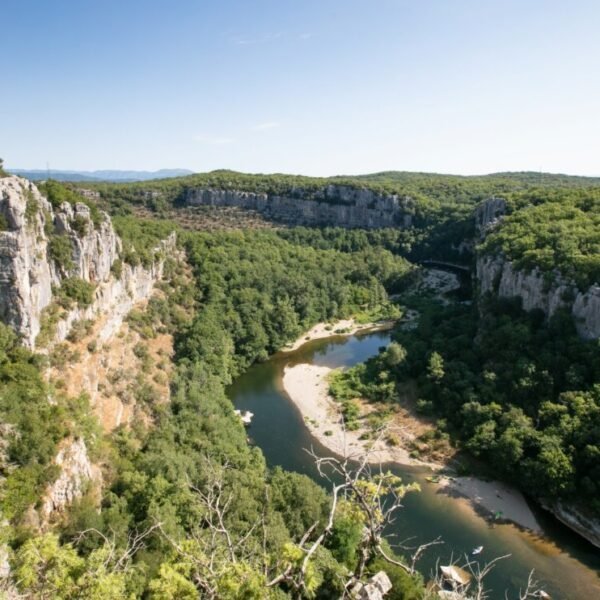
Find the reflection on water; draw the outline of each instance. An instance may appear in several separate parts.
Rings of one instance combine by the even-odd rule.
[[[589,600],[600,597],[600,553],[593,547],[561,525],[543,511],[533,506],[537,518],[545,533],[544,537],[521,531],[514,526],[489,523],[475,513],[467,501],[438,493],[437,486],[426,483],[424,469],[392,467],[406,482],[417,481],[421,484],[421,493],[408,495],[404,502],[405,507],[393,528],[394,541],[410,540],[407,544],[415,546],[441,536],[445,543],[436,547],[420,561],[419,567],[427,577],[435,568],[438,557],[443,564],[451,558],[469,554],[474,547],[484,545],[484,552],[479,556],[482,563],[507,553],[512,556],[500,562],[487,579],[492,599],[503,599],[505,590],[509,590],[509,597],[518,598],[517,590],[523,586],[531,569],[535,569],[535,576],[554,598]],[[312,447],[318,452],[329,453],[309,433],[300,415],[283,390],[281,378],[285,366],[301,363],[310,363],[332,367],[351,366],[374,355],[391,340],[388,331],[309,342],[293,353],[276,355],[266,362],[252,367],[229,387],[228,393],[237,408],[252,411],[255,415],[249,433],[251,440],[261,448],[269,465],[305,473],[321,483],[313,463],[304,449]]]

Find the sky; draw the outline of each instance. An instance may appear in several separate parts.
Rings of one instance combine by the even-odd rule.
[[[527,170],[600,176],[600,2],[596,0],[53,0],[1,0],[0,153],[7,167],[85,170],[183,168],[199,171],[227,168],[248,172],[280,172],[313,175],[355,174],[392,170],[471,174]]]

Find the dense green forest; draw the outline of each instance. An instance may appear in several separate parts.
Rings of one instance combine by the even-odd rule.
[[[359,396],[391,403],[403,401],[395,385],[414,379],[418,382],[419,396],[416,408],[425,415],[437,417],[440,431],[449,433],[458,446],[483,459],[493,474],[513,483],[536,498],[568,499],[600,515],[599,491],[600,471],[600,347],[596,341],[585,342],[578,338],[571,316],[563,312],[556,314],[547,325],[541,312],[524,313],[516,300],[488,300],[479,308],[461,305],[444,307],[434,302],[416,302],[422,313],[417,329],[395,333],[400,360],[390,361],[386,353],[343,373],[335,385],[350,397]],[[478,309],[484,310],[485,319],[477,319]]]
[[[516,265],[518,269],[529,270],[537,268],[546,273],[559,272],[564,278],[576,282],[583,289],[600,280],[600,187],[580,190],[553,190],[542,193],[538,190],[533,192],[509,195],[507,199],[509,208],[512,212],[503,221],[500,227],[487,236],[480,250],[484,253],[502,254]]]

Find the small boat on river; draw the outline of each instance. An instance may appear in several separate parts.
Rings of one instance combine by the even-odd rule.
[[[479,546],[472,550],[472,555],[476,555],[480,554],[483,550],[483,546]]]

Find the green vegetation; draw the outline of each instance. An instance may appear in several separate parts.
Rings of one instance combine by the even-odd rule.
[[[67,184],[52,180],[48,180],[44,182],[37,184],[40,191],[48,200],[56,211],[65,202],[74,206],[77,203],[81,203],[87,206],[90,212],[90,217],[95,228],[98,228],[104,220],[104,216],[98,207],[96,203],[89,201],[78,193]]]
[[[55,294],[59,302],[64,308],[69,308],[73,301],[81,308],[85,308],[92,304],[94,297],[94,293],[96,286],[92,283],[76,277],[62,279],[61,286]]]
[[[167,279],[146,313],[132,312],[128,323],[147,340],[164,331],[175,332],[176,363],[171,378],[171,403],[161,403],[141,374],[136,380],[134,398],[152,412],[152,426],[139,423],[96,441],[94,453],[105,466],[105,487],[98,512],[94,493],[89,492],[46,534],[12,528],[9,540],[16,587],[22,592],[36,593],[42,588],[67,597],[100,597],[104,594],[156,598],[197,597],[212,588],[221,599],[305,597],[338,598],[351,568],[367,574],[376,553],[374,545],[364,547],[362,504],[349,493],[343,508],[338,510],[332,531],[320,544],[305,572],[300,569],[306,551],[299,545],[315,543],[326,522],[332,499],[306,476],[267,469],[260,451],[247,445],[246,433],[225,394],[223,386],[248,365],[263,358],[315,322],[387,305],[387,293],[377,278],[399,290],[411,271],[410,264],[381,248],[351,252],[316,248],[283,240],[276,232],[184,234],[184,242],[196,280],[171,256],[164,265]],[[72,426],[59,405],[49,405],[38,367],[33,366],[32,381],[38,381],[37,403],[48,412],[41,424],[58,430],[43,431],[45,445],[15,434],[15,443],[38,453],[44,450],[44,460],[37,460],[33,477],[24,467],[16,470],[5,497],[6,513],[15,519],[38,500],[45,484],[58,474],[50,463],[62,438],[91,428],[75,409]],[[87,302],[94,289],[73,278],[64,280],[60,293],[70,301]],[[227,535],[213,535],[214,499],[221,488],[229,499],[222,515]],[[143,549],[120,563],[117,558],[126,554],[135,532],[148,532]],[[408,489],[390,475],[380,485],[381,493],[404,494]],[[49,359],[59,369],[71,360],[66,343],[57,347]],[[6,403],[22,420],[15,425],[20,434],[32,421],[13,400]],[[142,247],[152,247],[164,224],[149,224]],[[420,577],[405,575],[401,585],[408,590],[423,589]],[[133,348],[142,364],[150,358],[146,341]],[[378,500],[365,481],[355,488],[371,502]],[[74,339],[81,339],[90,329],[84,321],[73,329]],[[240,545],[239,555],[232,561],[227,539]],[[278,573],[286,574],[277,585],[267,583]],[[131,222],[126,224],[133,237],[137,230]]]
[[[600,187],[591,190],[558,191],[517,195],[510,198],[509,203],[514,212],[505,218],[500,226],[487,237],[481,248],[484,253],[502,253],[520,269],[528,271],[537,268],[546,273],[558,272],[564,277],[574,281],[583,289],[600,280]]]
[[[597,425],[600,414],[600,347],[597,342],[585,342],[578,338],[570,314],[559,313],[546,326],[540,313],[525,314],[513,301],[488,301],[484,308],[485,319],[478,321],[475,308],[457,306],[445,308],[431,303],[423,313],[415,330],[397,332],[395,336],[404,359],[389,361],[390,347],[377,357],[340,374],[332,382],[332,390],[339,399],[359,396],[386,402],[398,401],[397,386],[412,379],[417,381],[421,398],[416,407],[423,412],[443,417],[455,441],[475,456],[483,458],[497,476],[513,483],[534,497],[561,498],[576,502],[599,514],[600,436]]]
[[[399,401],[402,386],[409,383],[418,389],[417,411],[439,417],[439,431],[428,432],[430,444],[453,441],[533,496],[574,500],[600,515],[600,365],[600,345],[578,339],[570,314],[559,313],[547,324],[540,313],[525,314],[512,302],[443,306],[431,298],[406,297],[415,269],[405,258],[459,257],[448,249],[473,234],[470,212],[476,202],[492,194],[506,194],[512,213],[483,243],[483,251],[504,254],[523,268],[555,269],[585,286],[598,279],[598,210],[595,180],[516,174],[466,178],[388,172],[354,179],[318,179],[283,176],[249,176],[224,171],[173,180],[122,185],[93,185],[118,214],[113,223],[123,242],[123,256],[111,268],[120,277],[125,264],[150,266],[159,242],[176,230],[188,264],[175,255],[165,259],[165,280],[145,310],[131,311],[128,326],[142,337],[133,349],[140,370],[132,375],[121,399],[147,418],[133,418],[131,425],[102,436],[92,418],[86,398],[67,399],[41,376],[45,363],[63,370],[75,357],[68,343],[57,345],[46,359],[21,348],[11,330],[0,325],[0,475],[0,506],[10,525],[1,533],[9,548],[13,584],[22,595],[73,598],[135,597],[156,598],[340,598],[351,571],[363,578],[383,568],[395,582],[391,598],[423,598],[424,588],[421,576],[409,575],[389,546],[378,537],[386,526],[379,504],[382,497],[400,499],[410,489],[389,473],[359,478],[340,495],[332,523],[328,523],[332,497],[304,475],[268,469],[260,450],[248,444],[246,432],[225,394],[225,386],[252,363],[263,360],[317,322],[353,315],[364,321],[401,315],[387,294],[404,294],[403,302],[421,312],[417,329],[396,331],[394,342],[367,363],[331,375],[331,391],[341,404],[348,429],[359,426],[358,397],[381,401],[383,409],[368,418],[376,430]],[[189,186],[205,186],[288,194],[311,193],[334,180],[414,197],[417,227],[412,230],[350,231],[336,228],[201,232],[182,231],[171,221],[133,217],[131,211],[142,205],[158,213],[182,200]],[[45,487],[59,475],[53,460],[62,442],[82,436],[103,471],[103,491],[90,490],[40,534],[30,508],[39,506]],[[43,316],[38,345],[50,340],[63,311],[75,303],[84,308],[93,301],[95,286],[78,278],[66,277]],[[65,275],[73,268],[70,238],[52,234],[49,252]],[[43,189],[53,206],[81,201],[74,188],[47,181]],[[171,368],[166,368],[167,355],[150,352],[153,338],[172,333],[176,352]],[[161,401],[148,373],[153,365],[163,370],[152,377],[163,386],[169,376],[170,402]],[[82,342],[91,331],[91,322],[81,321],[71,331],[70,342]],[[86,234],[87,224],[80,218],[72,224],[78,235]],[[307,546],[318,545],[305,565]],[[383,552],[399,561],[395,567],[383,558]],[[100,351],[91,339],[88,352]],[[116,383],[125,371],[112,374]]]
[[[4,162],[2,158],[0,158],[0,178],[7,177],[9,176],[9,174],[4,168]]]
[[[73,255],[73,250],[69,236],[64,234],[52,234],[49,239],[48,246],[49,257],[54,261],[56,265],[64,275],[74,268]]]
[[[382,249],[354,252],[343,252],[332,250],[317,250],[309,246],[290,243],[271,231],[225,232],[211,234],[198,233],[187,235],[185,242],[189,260],[197,275],[200,311],[190,326],[181,333],[179,348],[180,354],[218,369],[225,380],[229,380],[257,360],[262,360],[317,322],[328,321],[362,311],[379,311],[388,304],[386,288],[399,289],[411,272],[411,267],[406,261]]]
[[[39,206],[37,201],[33,193],[30,188],[24,188],[24,193],[26,197],[25,217],[28,224],[33,223],[37,215],[39,210]]]
[[[155,259],[154,250],[160,242],[166,239],[170,233],[176,230],[176,226],[173,222],[159,220],[141,221],[134,217],[121,216],[113,218],[113,225],[123,244],[122,259],[127,263],[133,266],[140,264],[150,266]]]
[[[0,502],[3,516],[18,525],[29,507],[36,504],[42,491],[59,473],[53,463],[59,444],[63,439],[82,435],[92,443],[94,427],[88,416],[89,410],[86,397],[67,399],[56,393],[47,385],[41,375],[39,358],[20,346],[15,334],[4,325],[0,323],[0,419],[2,423],[0,453],[0,471],[4,480]]]

